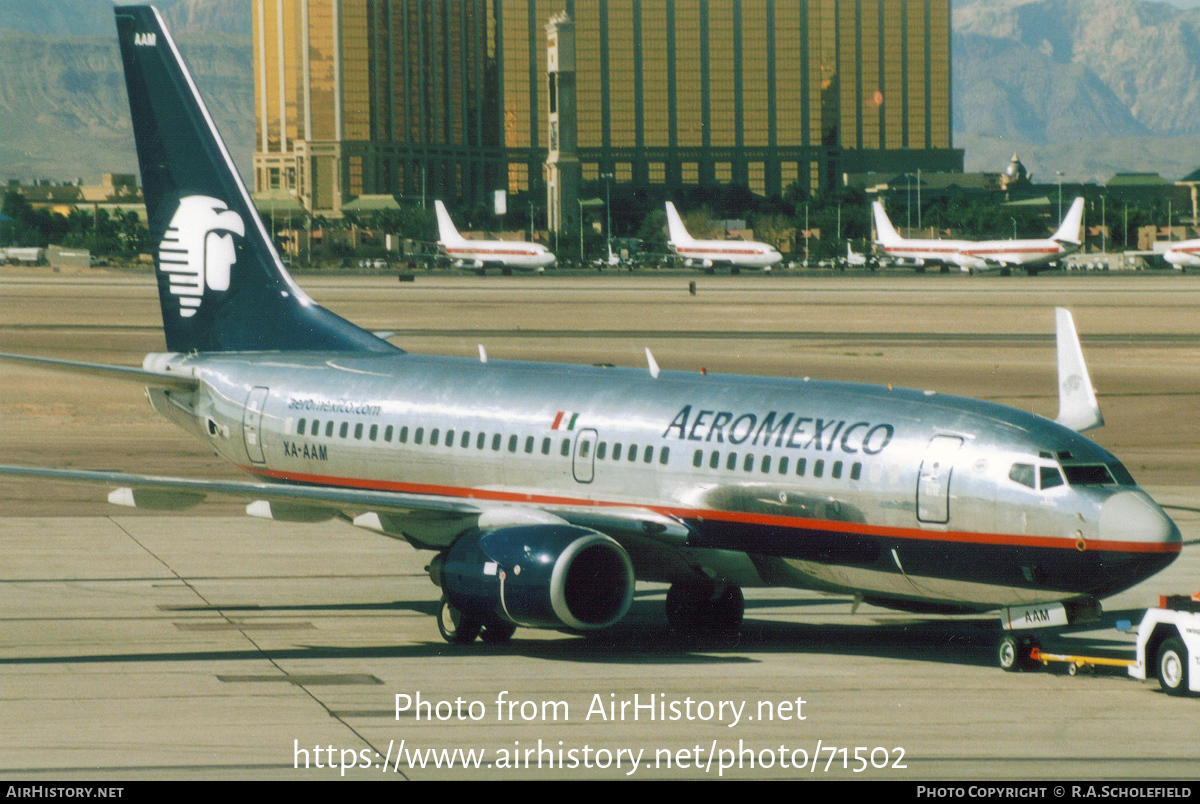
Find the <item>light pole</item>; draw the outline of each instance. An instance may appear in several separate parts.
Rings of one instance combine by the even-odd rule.
[[[605,181],[606,191],[606,241],[609,249],[611,252],[611,213],[610,194],[611,180],[615,177],[612,172],[600,173],[600,178]]]
[[[1102,239],[1102,254],[1106,254],[1107,246],[1106,208],[1106,196],[1101,195],[1102,207],[1102,225],[1101,229]]]
[[[1013,239],[1016,240],[1017,238],[1017,224],[1014,217],[1009,217],[1013,225]]]
[[[1058,182],[1058,219],[1061,223],[1062,217],[1062,180],[1064,175],[1062,171],[1056,171]]]
[[[580,262],[582,265],[584,259],[583,248],[583,198],[577,198],[577,202],[579,209],[579,256]]]

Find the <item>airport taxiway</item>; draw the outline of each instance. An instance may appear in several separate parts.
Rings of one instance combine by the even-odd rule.
[[[1097,779],[1194,778],[1200,755],[1193,728],[1200,699],[1173,699],[1114,670],[1073,677],[1053,673],[1005,674],[994,666],[992,617],[928,618],[864,606],[852,615],[849,599],[779,589],[747,591],[747,624],[736,644],[683,645],[671,636],[662,611],[663,587],[641,585],[631,616],[610,632],[591,638],[522,630],[505,648],[447,646],[432,621],[438,595],[423,570],[429,555],[342,522],[299,525],[249,520],[235,504],[212,504],[172,517],[108,507],[101,487],[0,482],[0,778],[34,780],[339,778],[345,762],[347,778],[624,778],[638,756],[634,778],[706,778]],[[299,278],[321,303],[408,349],[475,356],[482,341],[492,358],[548,359],[640,365],[647,345],[664,368],[856,379],[980,396],[1054,415],[1053,305],[1072,308],[1109,426],[1092,435],[1117,453],[1176,519],[1189,545],[1168,570],[1107,602],[1101,626],[1057,637],[1074,650],[1123,651],[1133,640],[1111,628],[1167,593],[1193,592],[1200,577],[1200,409],[1200,279],[1190,276],[967,278],[937,276],[816,278],[668,276],[664,277],[528,278],[420,277],[412,285],[381,278]],[[0,452],[3,462],[200,476],[230,476],[204,447],[157,418],[134,386],[0,366]],[[0,351],[135,365],[162,346],[155,289],[150,276],[52,277],[0,272]],[[481,719],[396,717],[397,694],[478,704]],[[602,719],[595,705],[634,699],[692,711],[696,717]],[[434,767],[435,756],[411,751],[480,750],[482,767]],[[745,704],[740,721],[699,715],[722,702]],[[502,715],[496,700],[529,705]]]

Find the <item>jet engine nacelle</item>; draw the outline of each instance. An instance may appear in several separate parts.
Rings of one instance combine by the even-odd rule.
[[[461,268],[480,269],[484,267],[483,262],[477,259],[466,260],[460,259],[454,261],[453,265],[457,268]]]
[[[464,534],[430,567],[434,582],[442,588],[447,601],[465,615],[483,620],[493,617],[524,627],[590,629],[606,628],[623,618],[631,605],[635,582],[634,571],[628,554],[615,540],[596,531],[572,525],[545,524],[507,527]]]

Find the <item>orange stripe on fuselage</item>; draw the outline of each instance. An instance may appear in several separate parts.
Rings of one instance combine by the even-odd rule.
[[[307,484],[377,491],[389,491],[504,502],[517,502],[530,504],[586,506],[614,508],[643,508],[682,519],[723,521],[745,524],[816,530],[836,533],[966,544],[1078,550],[1076,539],[1069,538],[979,533],[955,531],[930,531],[914,528],[869,525],[744,512],[687,508],[502,491],[368,479],[355,479],[239,466],[242,470],[262,477]],[[1181,543],[1101,542],[1091,541],[1087,549],[1150,554],[1180,553]]]

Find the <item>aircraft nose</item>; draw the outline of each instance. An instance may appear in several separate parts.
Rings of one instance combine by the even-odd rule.
[[[1180,530],[1165,512],[1145,492],[1128,490],[1116,493],[1102,504],[1099,519],[1099,536],[1102,541],[1123,542],[1135,542],[1141,544],[1181,544],[1182,539]]]

